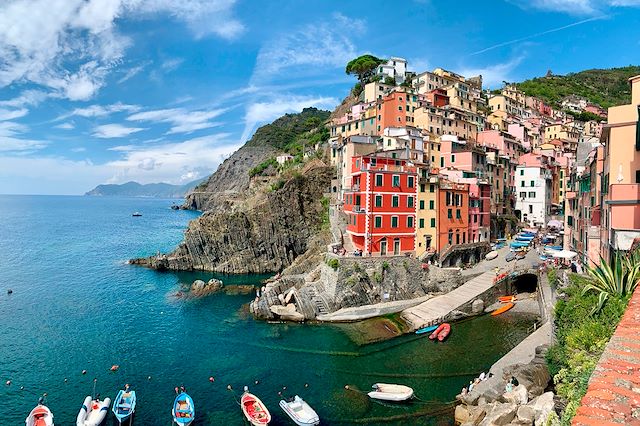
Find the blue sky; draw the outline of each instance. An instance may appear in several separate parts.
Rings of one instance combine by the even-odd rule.
[[[127,181],[183,183],[206,175],[250,137],[256,128],[288,112],[296,112],[307,106],[333,108],[348,92],[355,80],[343,73],[346,61],[362,53],[405,57],[414,72],[441,66],[466,75],[482,73],[488,86],[544,75],[549,68],[557,74],[588,69],[640,64],[640,0],[525,0],[445,2],[441,0],[387,1],[270,0],[4,0],[0,5],[0,193],[45,194],[80,194],[100,183],[122,183]]]

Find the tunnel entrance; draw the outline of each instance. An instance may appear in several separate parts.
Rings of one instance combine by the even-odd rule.
[[[513,290],[518,293],[532,293],[536,291],[538,283],[538,279],[537,275],[528,273],[519,276],[514,279],[511,284]]]

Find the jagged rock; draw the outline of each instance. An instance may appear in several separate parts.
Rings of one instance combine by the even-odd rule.
[[[472,313],[477,314],[482,313],[484,309],[484,301],[480,299],[477,299],[473,301],[472,306]]]
[[[217,292],[223,288],[224,286],[222,281],[217,279],[211,279],[206,283],[202,280],[195,280],[192,284],[190,290],[190,295],[197,297],[202,297]]]
[[[549,415],[554,409],[555,404],[554,401],[554,396],[553,392],[546,392],[535,399],[528,404],[528,406],[532,407],[535,413],[535,425],[543,425]]]
[[[467,408],[467,406],[460,404],[462,405],[458,405],[455,407],[454,418],[456,424],[461,424],[469,421],[470,414]]]
[[[528,398],[532,399],[540,395],[547,386],[551,378],[545,359],[546,347],[542,346],[536,349],[536,354],[533,360],[527,364],[517,364],[505,369],[503,378],[506,380],[512,376],[516,377],[519,383],[528,389]]]
[[[512,403],[516,404],[521,405],[527,404],[528,400],[528,392],[525,386],[520,384],[514,388],[510,391],[503,394],[501,400]]]
[[[503,426],[509,424],[515,417],[518,406],[516,404],[496,402],[485,406],[486,411],[486,415],[483,420],[478,424],[481,426]]]
[[[533,424],[535,417],[535,412],[533,408],[529,406],[523,405],[518,408],[517,413],[517,420],[518,424],[523,425],[529,426]]]
[[[481,407],[468,407],[469,416],[469,420],[468,421],[471,425],[475,426],[479,425],[486,415],[486,411],[484,407],[480,406]]]
[[[302,322],[305,319],[303,315],[296,310],[295,304],[291,303],[286,305],[275,305],[270,307],[270,309],[273,313],[277,315],[282,319],[288,321]]]

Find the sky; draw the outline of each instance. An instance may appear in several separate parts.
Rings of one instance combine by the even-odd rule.
[[[1,0],[0,5],[0,194],[82,194],[100,183],[149,182],[185,183],[211,174],[222,161],[249,139],[257,127],[308,106],[332,109],[346,96],[356,80],[343,71],[348,60],[368,52],[380,57],[400,56],[409,60],[409,69],[418,72],[442,67],[468,76],[482,74],[487,87],[544,75],[549,70],[558,75],[582,70],[640,64],[640,0],[463,0],[349,1],[323,0]]]

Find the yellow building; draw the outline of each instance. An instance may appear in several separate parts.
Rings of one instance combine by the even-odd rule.
[[[415,246],[416,256],[420,257],[427,253],[434,253],[438,236],[437,228],[438,218],[438,208],[437,204],[439,187],[437,174],[432,174],[432,170],[426,165],[418,166],[419,180],[416,208],[416,241]]]
[[[494,95],[490,97],[488,101],[489,109],[493,112],[504,111],[508,114],[513,115],[520,117],[524,115],[525,104],[519,102],[501,94],[502,95]]]

